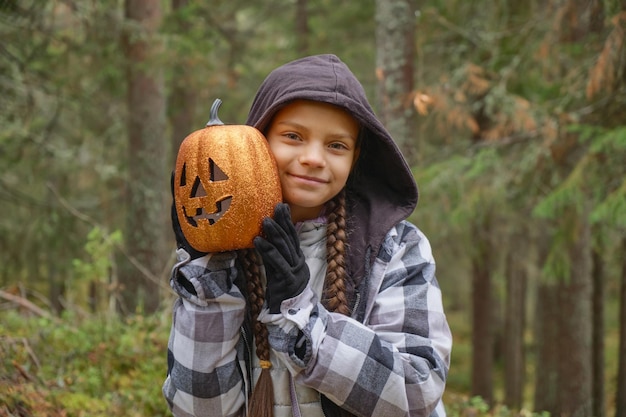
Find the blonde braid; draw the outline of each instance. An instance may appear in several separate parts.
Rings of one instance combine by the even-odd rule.
[[[346,241],[346,224],[345,191],[342,191],[333,199],[329,203],[329,210],[327,232],[327,269],[324,286],[322,302],[329,311],[337,312],[346,315],[350,315],[350,309],[346,297],[346,285],[345,281],[346,277],[345,259]]]
[[[256,355],[259,359],[261,366],[261,373],[254,387],[250,401],[248,415],[252,417],[273,417],[274,413],[274,398],[273,383],[270,371],[271,366],[270,357],[270,347],[268,337],[268,331],[266,325],[258,320],[264,301],[264,291],[262,287],[260,271],[257,260],[257,256],[254,250],[250,249],[239,253],[239,258],[242,264],[247,284],[248,298],[248,302],[254,335]]]

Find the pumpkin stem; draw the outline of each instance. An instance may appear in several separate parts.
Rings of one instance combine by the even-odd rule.
[[[208,128],[208,126],[219,125],[224,125],[224,123],[219,119],[218,114],[218,110],[221,105],[222,101],[219,98],[214,101],[210,110],[210,118],[206,125]]]

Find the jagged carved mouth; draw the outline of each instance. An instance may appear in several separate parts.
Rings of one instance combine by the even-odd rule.
[[[229,209],[232,201],[232,196],[228,196],[220,200],[215,203],[216,207],[216,211],[209,213],[202,207],[197,208],[193,214],[187,213],[187,209],[183,205],[183,211],[186,219],[189,224],[195,227],[199,226],[198,225],[198,221],[205,219],[212,225],[216,223]]]

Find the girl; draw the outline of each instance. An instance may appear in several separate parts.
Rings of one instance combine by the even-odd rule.
[[[419,194],[410,170],[393,140],[372,111],[362,87],[347,66],[332,54],[302,58],[275,69],[260,86],[246,122],[264,133],[276,160],[285,204],[277,205],[273,219],[264,219],[262,236],[255,239],[255,250],[209,254],[198,253],[187,245],[174,213],[172,218],[179,248],[178,261],[173,270],[171,284],[180,297],[175,304],[168,353],[168,375],[162,390],[174,415],[179,416],[437,416],[445,415],[441,401],[447,375],[452,339],[443,308],[430,245],[421,231],[404,219],[414,211]]]

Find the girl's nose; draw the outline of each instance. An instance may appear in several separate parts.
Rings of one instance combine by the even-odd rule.
[[[310,143],[303,147],[299,158],[299,162],[304,165],[308,165],[318,167],[324,167],[326,162],[324,156],[324,152],[323,146],[314,143]]]

